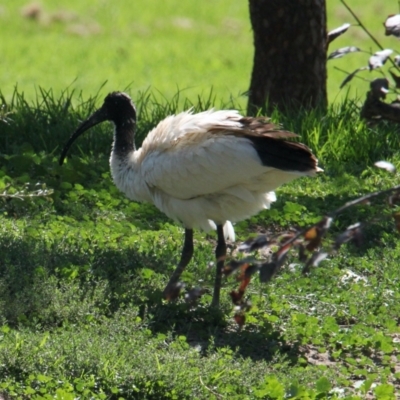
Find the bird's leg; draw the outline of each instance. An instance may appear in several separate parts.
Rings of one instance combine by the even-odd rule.
[[[190,261],[192,257],[193,253],[193,229],[185,229],[185,234],[184,245],[182,251],[181,258],[177,267],[173,273],[167,285],[164,290],[163,294],[165,298],[169,298],[168,297],[169,292],[173,289],[174,285],[178,282],[181,275],[187,265]]]
[[[211,305],[213,307],[218,307],[219,305],[221,284],[222,278],[222,272],[226,256],[226,248],[227,250],[223,229],[223,225],[217,225],[217,231],[218,241],[216,249],[216,262],[217,260],[216,268],[216,272],[214,290],[213,297]]]

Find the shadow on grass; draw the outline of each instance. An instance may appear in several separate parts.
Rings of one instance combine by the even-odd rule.
[[[89,316],[99,321],[105,318],[113,318],[122,310],[128,308],[137,310],[137,314],[154,335],[161,333],[174,337],[185,336],[190,346],[199,346],[203,354],[226,347],[230,348],[235,354],[257,360],[271,360],[279,354],[285,354],[295,361],[298,354],[298,347],[290,345],[270,326],[246,325],[240,332],[232,320],[232,308],[226,307],[218,310],[209,308],[207,300],[194,307],[180,301],[169,303],[163,302],[161,289],[165,282],[165,271],[157,258],[141,255],[133,250],[115,251],[104,251],[96,255],[91,260],[89,255],[71,249],[62,252],[57,244],[49,248],[42,243],[29,240],[3,237],[0,242],[0,252],[2,256],[2,267],[0,271],[0,324],[31,329],[52,330],[67,324],[85,325]],[[154,279],[142,279],[140,271],[143,267],[155,271]]]
[[[190,345],[199,346],[204,354],[212,350],[228,347],[244,358],[271,360],[278,355],[284,354],[295,363],[300,354],[297,346],[286,342],[271,325],[246,325],[240,332],[232,321],[232,309],[212,310],[201,303],[196,309],[180,302],[165,304],[162,300],[161,290],[167,279],[166,264],[159,256],[141,253],[135,249],[108,249],[96,250],[71,246],[66,247],[60,242],[49,245],[43,241],[3,235],[0,241],[1,264],[0,273],[0,322],[15,326],[39,327],[39,329],[50,329],[61,326],[65,323],[84,324],[89,316],[99,320],[104,317],[111,318],[121,309],[131,307],[137,310],[137,314],[154,334],[163,333],[175,336],[185,336]],[[317,215],[323,215],[354,197],[330,195],[323,198],[312,198],[305,196],[298,196],[293,200],[292,196],[282,195],[276,206],[280,209],[288,201],[295,201]],[[332,235],[337,234],[347,226],[370,216],[379,209],[365,206],[348,211],[338,218],[338,224],[332,228]],[[381,247],[380,237],[388,226],[377,225],[374,229],[366,231],[365,247],[361,248],[348,247],[356,255],[360,255],[368,248]],[[147,277],[141,272],[145,269],[154,272]],[[207,281],[205,286],[212,287],[211,282]]]
[[[232,319],[233,309],[224,307],[217,309],[202,304],[192,307],[183,302],[162,304],[160,300],[158,304],[148,304],[148,308],[142,308],[142,316],[152,315],[152,322],[149,327],[154,335],[161,333],[175,337],[184,336],[191,347],[199,348],[204,356],[227,348],[231,350],[238,356],[256,361],[260,360],[269,361],[285,355],[290,362],[296,363],[300,354],[298,344],[289,343],[269,324],[246,324],[241,330]],[[161,297],[161,291],[157,294]]]

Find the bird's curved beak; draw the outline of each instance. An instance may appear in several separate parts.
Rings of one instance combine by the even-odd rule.
[[[98,124],[107,120],[108,116],[106,110],[102,107],[96,111],[88,118],[80,124],[76,130],[71,136],[68,141],[65,145],[63,149],[59,160],[59,164],[62,165],[69,149],[75,140],[86,131],[91,128]]]

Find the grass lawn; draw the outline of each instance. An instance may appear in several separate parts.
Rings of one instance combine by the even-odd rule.
[[[198,95],[207,95],[212,90],[220,99],[229,100],[232,96],[243,108],[247,98],[242,94],[248,90],[253,54],[252,37],[247,2],[222,0],[203,1],[200,7],[197,3],[174,0],[165,1],[161,9],[157,0],[138,0],[133,6],[130,1],[120,0],[111,7],[107,1],[63,1],[43,0],[39,3],[17,0],[10,2],[0,2],[0,26],[2,62],[0,66],[0,90],[9,100],[15,86],[30,99],[34,99],[39,88],[52,89],[57,95],[67,87],[78,92],[84,91],[85,96],[96,93],[103,84],[102,95],[114,90],[129,90],[135,98],[150,87],[169,100],[180,89],[185,97],[194,98]],[[387,15],[398,13],[397,1],[372,1],[366,6],[362,0],[349,0],[349,4],[382,45],[396,50],[397,41],[392,37],[385,37],[382,24]],[[350,72],[367,63],[368,55],[364,53],[356,53],[328,63],[328,92],[331,101],[345,97],[349,88],[351,97],[363,97],[368,83],[356,78],[351,86],[340,91],[339,85],[346,75],[334,69],[335,66]],[[357,46],[366,51],[375,51],[379,50],[359,27],[352,26],[348,32],[331,44],[329,51],[346,46]],[[327,0],[328,30],[335,28],[346,22],[356,23],[338,0]],[[364,78],[377,77],[378,73],[360,73]]]
[[[395,399],[400,389],[399,273],[400,247],[391,209],[384,198],[347,211],[336,218],[324,246],[328,247],[340,232],[358,221],[375,220],[375,224],[366,226],[361,247],[348,243],[304,277],[296,254],[291,254],[279,274],[267,286],[254,277],[245,294],[253,305],[241,330],[236,323],[229,293],[239,285],[234,276],[224,280],[221,310],[210,310],[215,234],[195,233],[195,255],[182,278],[188,288],[199,286],[207,290],[197,305],[186,304],[183,298],[169,304],[162,299],[162,291],[176,264],[182,246],[183,230],[150,205],[130,202],[113,186],[108,164],[111,140],[110,125],[98,126],[75,144],[64,167],[57,165],[62,146],[82,118],[86,117],[110,90],[129,88],[138,106],[138,146],[150,128],[167,115],[191,106],[198,110],[226,106],[244,107],[252,59],[251,33],[246,2],[208,1],[200,3],[169,1],[126,2],[86,1],[42,1],[40,6],[18,0],[0,3],[0,48],[3,58],[0,67],[0,208],[0,398],[45,399],[323,399]],[[398,126],[385,123],[369,126],[359,118],[359,107],[352,101],[344,101],[340,94],[326,114],[272,115],[273,119],[301,136],[319,158],[325,172],[316,178],[304,178],[280,188],[273,208],[235,226],[238,242],[230,246],[231,257],[238,257],[237,244],[261,232],[281,232],[292,227],[304,228],[352,198],[397,185],[399,176],[373,167],[377,160],[387,160],[400,167]],[[397,12],[397,2],[373,2],[367,6],[360,0],[348,2],[386,47],[394,47],[396,39],[383,37],[382,23],[388,14]],[[372,46],[355,27],[332,44],[332,49],[347,45]],[[330,29],[352,20],[337,1],[328,1]],[[360,53],[333,62],[351,71],[365,61]],[[331,63],[329,84],[330,96],[334,100],[342,75],[334,72]],[[364,94],[367,83],[355,80],[351,95],[358,87]],[[29,198],[29,193],[45,194]]]
[[[57,93],[68,87],[77,91],[84,90],[86,95],[96,93],[106,81],[102,93],[129,88],[135,94],[150,87],[167,98],[174,96],[179,88],[191,97],[210,92],[211,88],[223,98],[237,97],[248,88],[252,58],[252,39],[246,2],[216,1],[204,1],[201,5],[175,0],[166,1],[161,8],[159,1],[153,0],[132,2],[125,0],[119,1],[111,6],[106,0],[97,2],[74,0],[69,2],[48,0],[42,1],[40,7],[27,7],[24,0],[5,3],[2,7],[0,32],[2,36],[10,39],[0,43],[0,50],[4,61],[0,67],[0,89],[9,98],[16,84],[31,99],[38,87],[51,88]]]

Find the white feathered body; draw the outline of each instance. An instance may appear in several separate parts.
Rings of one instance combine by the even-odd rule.
[[[152,203],[169,217],[183,224],[186,229],[200,228],[206,231],[218,224],[225,224],[225,234],[234,241],[234,231],[230,222],[243,220],[270,206],[275,199],[274,189],[302,175],[312,175],[314,171],[305,172],[285,171],[263,165],[251,141],[245,137],[231,134],[233,130],[239,130],[243,127],[240,121],[243,117],[237,111],[231,110],[215,111],[212,110],[192,115],[191,111],[168,117],[162,121],[148,134],[141,147],[122,159],[114,150],[111,154],[110,163],[113,180],[118,188],[130,199]]]

